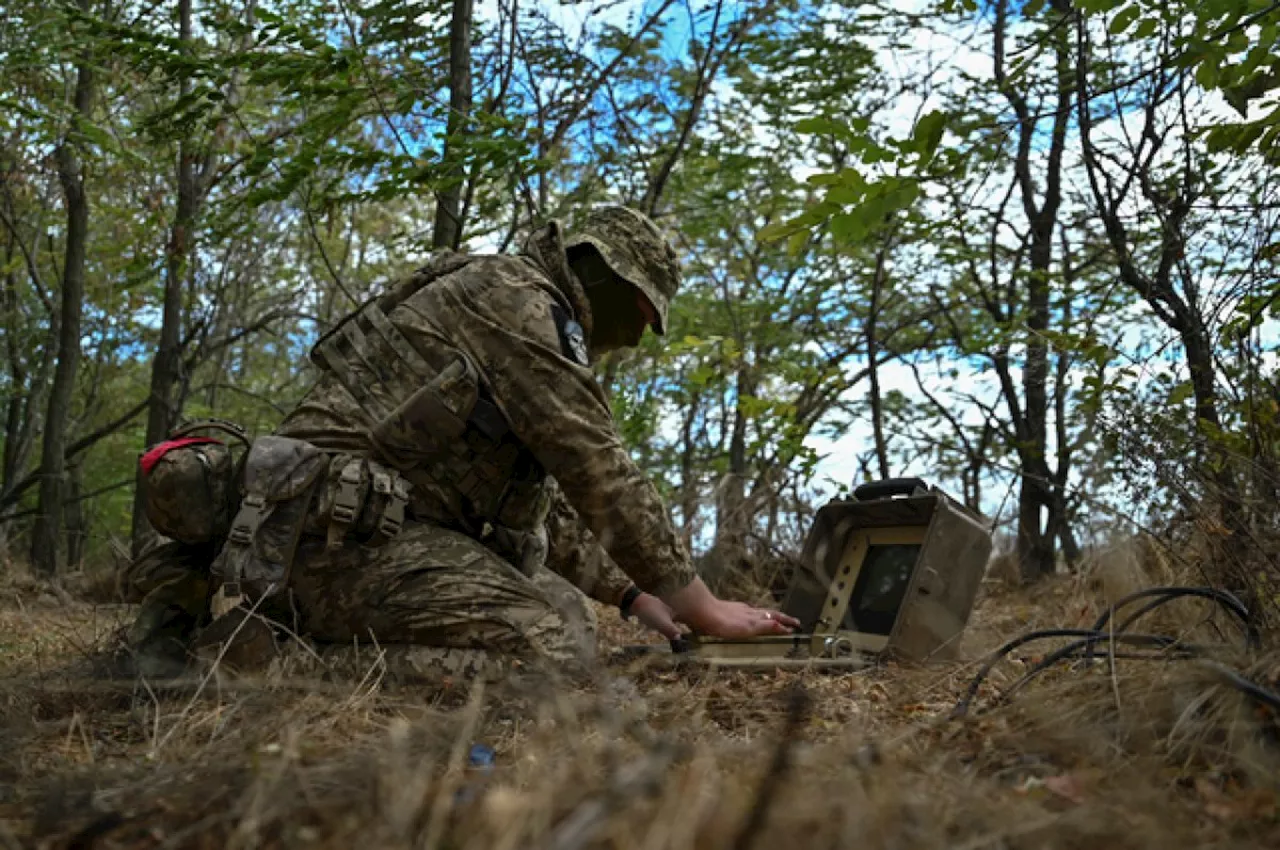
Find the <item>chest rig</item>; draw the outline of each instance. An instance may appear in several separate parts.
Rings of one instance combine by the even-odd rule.
[[[401,302],[443,276],[459,270],[476,258],[446,254],[393,290],[369,302],[327,333],[312,350],[311,359],[318,367],[331,373],[372,421],[368,435],[381,460],[398,470],[418,494],[429,494],[459,529],[482,540],[521,570],[530,573],[546,559],[545,521],[551,503],[546,471],[513,432],[484,385],[477,367],[466,354],[445,344],[425,354],[413,346],[387,316]]]

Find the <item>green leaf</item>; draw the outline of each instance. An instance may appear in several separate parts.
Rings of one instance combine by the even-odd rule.
[[[921,117],[912,132],[912,144],[926,159],[931,157],[941,142],[946,125],[947,117],[945,113],[935,110]]]
[[[794,259],[799,257],[802,253],[807,244],[810,234],[809,230],[798,230],[789,237],[787,244],[787,251],[789,256]]]
[[[1144,18],[1138,25],[1134,34],[1136,38],[1143,39],[1151,37],[1159,29],[1159,20],[1156,18]]]
[[[842,184],[831,187],[823,199],[844,206],[849,206],[860,202],[865,196],[865,187],[856,187]]]
[[[1168,400],[1170,405],[1177,405],[1182,403],[1192,396],[1194,388],[1190,381],[1184,381],[1176,385],[1173,389]]]
[[[1195,72],[1195,78],[1198,84],[1207,89],[1213,89],[1217,84],[1219,77],[1219,69],[1216,57],[1206,57],[1204,61],[1198,66]]]
[[[833,237],[839,245],[848,245],[862,237],[866,231],[863,217],[856,211],[835,215],[831,220],[831,229]]]
[[[812,117],[803,119],[796,123],[795,130],[799,133],[809,135],[820,135],[824,134],[841,135],[846,132],[846,128],[829,118],[823,117]]]
[[[885,214],[894,214],[911,206],[919,196],[920,192],[919,184],[914,181],[901,181],[885,194]]]
[[[791,235],[797,226],[793,221],[777,221],[767,225],[759,231],[756,235],[757,240],[764,242],[773,242]]]
[[[839,174],[829,173],[819,173],[811,175],[805,180],[808,185],[819,186],[826,186],[835,185],[841,182],[841,178]]]
[[[1125,0],[1074,0],[1074,5],[1081,10],[1091,14],[1095,14],[1108,12],[1116,8],[1122,4]]]
[[[837,176],[842,185],[861,191],[865,191],[867,184],[866,178],[857,169],[850,167],[846,167],[839,172]]]
[[[1108,31],[1114,35],[1119,35],[1128,29],[1139,16],[1141,11],[1137,4],[1132,4],[1125,7],[1119,11],[1109,24]]]

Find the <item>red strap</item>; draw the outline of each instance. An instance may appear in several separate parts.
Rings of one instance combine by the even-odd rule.
[[[169,451],[186,446],[200,444],[217,444],[222,445],[222,441],[208,437],[186,437],[160,443],[149,450],[141,457],[140,462],[144,474],[149,475],[155,465]]]

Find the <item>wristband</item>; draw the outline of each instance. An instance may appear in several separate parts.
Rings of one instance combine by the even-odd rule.
[[[621,616],[625,619],[631,619],[630,609],[635,600],[641,596],[643,592],[634,584],[628,587],[618,605]]]

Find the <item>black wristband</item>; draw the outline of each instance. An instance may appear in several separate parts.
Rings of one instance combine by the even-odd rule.
[[[643,592],[633,583],[624,593],[618,607],[623,618],[630,618],[630,609],[635,600],[641,596]]]

